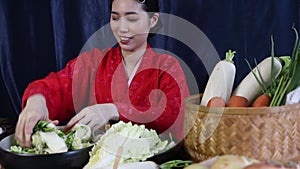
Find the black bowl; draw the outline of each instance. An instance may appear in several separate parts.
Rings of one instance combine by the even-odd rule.
[[[89,157],[89,152],[93,146],[78,150],[61,153],[43,155],[31,154],[19,154],[8,151],[11,145],[16,145],[16,142],[14,138],[14,134],[13,134],[6,137],[0,141],[0,164],[6,169],[81,169],[88,163]],[[176,145],[170,149],[155,155],[146,160],[153,161],[158,164],[161,164],[165,162],[173,160],[178,159],[182,150],[183,141],[179,141],[181,142],[176,142]]]
[[[153,161],[158,164],[160,164],[173,160],[177,160],[182,159],[182,157],[180,153],[182,152],[183,145],[183,141],[179,142],[173,147],[165,151],[155,155],[146,160]]]
[[[16,142],[14,138],[14,134],[13,134],[6,137],[0,141],[0,165],[6,169],[81,169],[85,166],[89,159],[89,152],[93,146],[77,150],[71,151],[63,153],[49,154],[45,155],[27,154],[19,154],[10,152],[9,149],[11,145],[16,145]]]

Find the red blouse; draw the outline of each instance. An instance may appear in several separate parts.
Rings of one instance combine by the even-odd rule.
[[[104,103],[114,103],[118,109],[121,120],[126,122],[130,121],[139,124],[143,124],[148,128],[154,129],[159,133],[171,131],[175,131],[178,136],[183,134],[183,122],[184,118],[183,111],[184,98],[189,96],[189,92],[184,73],[178,61],[172,56],[155,52],[148,46],[146,51],[134,76],[128,87],[128,81],[122,59],[120,47],[103,50],[96,49],[83,53],[76,58],[68,62],[65,68],[56,73],[52,72],[45,78],[30,83],[24,93],[22,100],[23,109],[29,96],[39,93],[45,96],[49,112],[49,116],[51,120],[65,121],[70,118],[84,107]]]

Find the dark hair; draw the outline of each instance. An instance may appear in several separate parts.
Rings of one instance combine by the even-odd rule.
[[[147,12],[149,16],[150,19],[154,14],[154,13],[159,12],[159,9],[158,0],[135,0],[139,3],[143,5],[142,6],[143,10]],[[149,38],[155,35],[159,30],[162,26],[162,22],[161,22],[160,18],[158,18],[158,22],[157,23],[150,31],[148,38]],[[112,8],[112,4],[114,0],[110,0],[110,11]]]

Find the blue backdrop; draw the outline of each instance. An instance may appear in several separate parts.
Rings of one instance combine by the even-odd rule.
[[[64,67],[66,62],[78,55],[89,38],[98,30],[109,22],[110,17],[108,0],[45,0],[41,1],[31,0],[0,0],[0,64],[1,68],[0,89],[0,117],[9,117],[14,124],[21,109],[21,98],[24,91],[29,82],[44,77],[52,71],[57,71]],[[244,59],[248,59],[251,63],[254,57],[259,61],[270,55],[270,35],[274,36],[276,55],[290,55],[293,47],[295,35],[292,29],[293,24],[299,31],[300,11],[300,0],[159,0],[160,9],[162,13],[169,14],[183,19],[203,32],[213,46],[220,59],[224,59],[225,52],[229,49],[236,50],[237,54],[234,60],[237,68],[235,86],[249,71]],[[177,39],[157,34],[151,41],[152,46],[172,53],[181,59],[187,65],[196,81],[199,92],[203,91],[210,71],[205,68],[205,64],[191,48]],[[176,22],[169,20],[164,23],[167,30],[162,29],[168,32],[179,31],[180,25]],[[199,42],[196,34],[189,39]],[[205,49],[204,44],[199,43],[199,50]],[[186,28],[186,33],[192,33]],[[209,57],[204,54],[200,57]],[[217,62],[213,59],[212,63]],[[184,31],[180,33],[185,35]]]

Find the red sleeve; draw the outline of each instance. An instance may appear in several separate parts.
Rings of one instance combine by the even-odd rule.
[[[46,102],[49,112],[49,116],[52,120],[56,119],[60,121],[64,121],[74,113],[72,101],[72,74],[74,66],[76,59],[68,62],[65,68],[56,73],[52,72],[47,76],[43,79],[37,80],[29,84],[24,93],[22,100],[22,108],[24,108],[26,104],[27,99],[32,95],[37,94],[42,94],[46,98]]]
[[[132,121],[136,123],[144,124],[148,128],[155,129],[158,133],[171,132],[174,137],[178,138],[182,138],[183,134],[184,106],[184,98],[189,97],[189,92],[185,77],[180,65],[176,60],[175,62],[171,64],[172,66],[165,69],[161,70],[156,69],[158,76],[156,77],[147,77],[150,78],[157,78],[158,86],[157,90],[151,90],[154,91],[161,91],[156,94],[158,95],[153,94],[148,97],[151,107],[140,105],[141,106],[134,105],[130,103],[115,103],[119,111],[120,115],[120,120],[125,121]],[[135,99],[134,97],[129,99]]]
[[[22,100],[22,108],[24,108],[27,100],[31,95],[36,94],[42,94],[46,98],[46,102],[49,112],[49,118],[53,120],[58,120],[61,122],[68,120],[78,110],[83,107],[87,106],[92,100],[87,99],[94,90],[92,89],[91,85],[95,72],[98,65],[98,62],[108,50],[100,51],[96,49],[84,53],[80,55],[76,58],[68,62],[65,68],[55,73],[53,72],[43,79],[38,80],[31,83],[28,86],[25,90]],[[94,99],[92,103],[95,103]],[[73,103],[76,102],[76,105]]]

